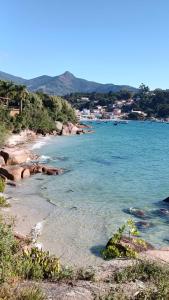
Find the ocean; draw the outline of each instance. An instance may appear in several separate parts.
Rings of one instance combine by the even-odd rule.
[[[156,247],[169,245],[169,214],[162,214],[159,209],[168,207],[161,200],[169,196],[169,125],[164,123],[158,123],[131,121],[127,124],[121,124],[114,126],[112,122],[95,122],[89,123],[96,132],[92,134],[64,137],[53,137],[36,144],[32,147],[41,157],[41,161],[49,165],[65,168],[64,174],[59,176],[46,176],[41,174],[24,181],[19,192],[24,198],[31,199],[30,186],[33,190],[33,198],[37,195],[53,204],[52,210],[44,221],[38,241],[44,248],[61,257],[67,263],[80,265],[78,263],[90,264],[101,261],[100,251],[119,226],[131,218],[136,222],[144,221],[150,225],[145,228],[140,227],[140,235]],[[145,212],[144,220],[129,213],[129,208],[137,208]],[[14,196],[18,196],[17,191]]]

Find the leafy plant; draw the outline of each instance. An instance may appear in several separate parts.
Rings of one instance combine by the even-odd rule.
[[[6,201],[5,197],[1,196],[0,197],[0,207],[8,207],[11,205]]]
[[[68,268],[64,268],[61,266],[59,258],[50,255],[48,251],[46,252],[37,248],[32,248],[28,251],[24,251],[22,256],[19,261],[17,266],[18,272],[18,274],[22,277],[26,279],[46,279],[59,280],[65,278],[70,278],[72,274],[72,270]]]
[[[140,234],[139,233],[132,219],[129,219],[125,224],[121,226],[109,241],[106,246],[106,249],[105,249],[101,252],[104,259],[120,258],[125,257],[132,258],[136,258],[138,255],[137,249],[139,246],[145,248],[146,248],[146,244],[145,241],[136,237]]]
[[[39,288],[35,286],[31,287],[19,288],[12,288],[11,286],[7,285],[4,285],[0,286],[0,299],[3,300],[45,300],[45,298],[44,294]]]
[[[5,189],[6,183],[5,185],[5,180],[0,177],[0,192],[2,192],[3,193]]]

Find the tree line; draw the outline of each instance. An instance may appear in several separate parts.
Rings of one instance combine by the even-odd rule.
[[[77,121],[76,118],[75,111],[69,103],[64,99],[58,96],[50,96],[41,92],[33,93],[28,92],[25,86],[21,85],[17,85],[11,82],[4,81],[0,80],[0,127],[2,133],[8,130],[15,132],[19,132],[24,129],[28,128],[38,132],[46,133],[51,131],[56,130],[55,121],[60,121],[64,123],[69,121],[74,123]],[[15,116],[11,116],[10,111],[15,108],[18,108],[20,113]]]
[[[98,105],[105,106],[109,109],[112,110],[113,105],[118,101],[133,99],[134,101],[129,105],[122,105],[122,112],[130,114],[131,118],[138,118],[139,116],[134,115],[131,110],[137,110],[145,112],[147,114],[147,118],[155,117],[158,118],[169,118],[169,90],[156,89],[151,91],[147,85],[141,84],[137,92],[133,93],[126,90],[124,90],[114,93],[115,92],[103,93],[104,94],[98,93],[75,93],[65,96],[65,99],[69,101],[73,107],[81,110],[85,108],[88,109],[95,109]]]

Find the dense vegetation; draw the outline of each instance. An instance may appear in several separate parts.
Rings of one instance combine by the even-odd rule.
[[[60,97],[56,96],[49,96],[45,94],[41,93],[29,93],[25,86],[20,85],[16,85],[11,82],[4,81],[0,81],[0,128],[2,133],[0,142],[2,142],[7,130],[12,130],[18,132],[23,129],[28,128],[43,133],[50,132],[56,129],[55,121],[68,122],[66,121],[76,122],[76,118],[74,110],[68,102]],[[15,116],[11,116],[10,113],[13,108],[20,108],[20,114]]]

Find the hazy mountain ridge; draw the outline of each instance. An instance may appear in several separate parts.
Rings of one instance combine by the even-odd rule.
[[[38,77],[34,78],[28,80],[20,77],[14,76],[10,74],[3,72],[0,71],[0,79],[3,80],[7,80],[12,81],[17,84],[23,84],[27,86],[28,90],[33,91],[41,91],[45,93],[59,95],[64,95],[76,92],[89,93],[93,92],[97,92],[104,93],[112,91],[113,92],[117,92],[123,89],[126,89],[130,91],[136,91],[137,89],[133,87],[125,85],[103,84],[75,77],[73,74],[67,71],[64,73],[60,75],[52,77],[52,76],[43,75]]]

